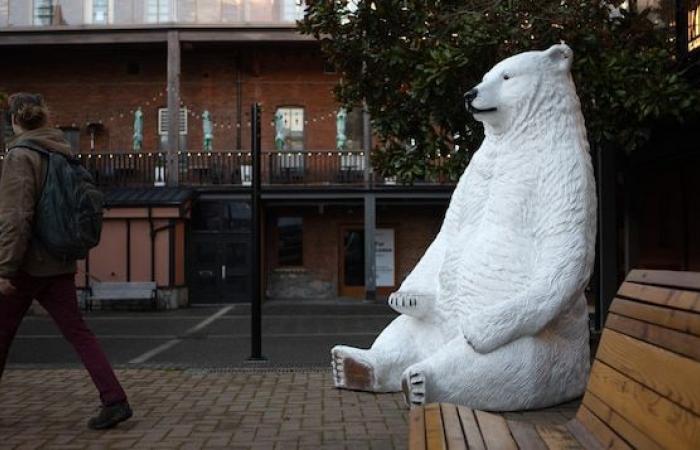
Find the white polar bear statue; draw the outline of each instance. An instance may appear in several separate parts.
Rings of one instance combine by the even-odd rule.
[[[401,314],[380,335],[368,351],[339,345],[331,349],[335,385],[339,388],[377,392],[394,392],[402,390],[409,406],[433,402],[449,402],[492,411],[504,411],[545,407],[578,397],[584,392],[589,368],[589,336],[587,303],[583,293],[593,267],[596,226],[595,188],[583,116],[570,72],[573,54],[569,47],[561,43],[546,50],[521,53],[499,63],[485,75],[482,82],[464,96],[469,109],[485,128],[485,139],[456,186],[439,235],[388,303]]]

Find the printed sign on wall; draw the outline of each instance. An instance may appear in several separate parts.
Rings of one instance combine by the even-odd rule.
[[[395,234],[394,229],[377,229],[375,237],[376,267],[376,283],[377,287],[393,287],[395,284]]]

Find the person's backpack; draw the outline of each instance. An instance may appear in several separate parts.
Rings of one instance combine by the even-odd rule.
[[[85,258],[90,249],[99,244],[102,226],[104,197],[101,191],[97,188],[91,175],[76,158],[37,147],[31,143],[24,142],[9,148],[26,148],[39,153],[47,160],[46,174],[40,198],[36,206],[36,212],[34,220],[34,237],[40,241],[52,255],[63,260],[77,260]]]

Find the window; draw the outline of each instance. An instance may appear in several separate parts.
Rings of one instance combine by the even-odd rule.
[[[688,51],[693,51],[700,48],[700,0],[691,0],[688,5]]]
[[[277,221],[278,243],[278,266],[303,266],[303,219],[300,217],[279,217]]]
[[[277,109],[277,115],[282,114],[284,138],[284,150],[289,151],[302,151],[304,148],[304,109],[300,107],[281,107]]]
[[[93,24],[107,24],[112,23],[113,17],[113,0],[87,0],[85,11],[86,15],[86,23]]]
[[[80,131],[78,128],[70,127],[60,127],[67,141],[70,143],[71,149],[74,154],[78,154],[80,151],[80,144],[79,146],[80,138]]]
[[[280,0],[280,13],[281,21],[290,22],[294,22],[303,18],[304,12],[304,4],[303,0]]]
[[[8,111],[0,110],[0,151],[5,151],[7,143],[11,140],[14,135],[12,126],[11,117],[10,113]]]
[[[363,111],[361,107],[356,107],[347,113],[346,129],[345,133],[347,138],[346,145],[346,149],[350,151],[359,151],[363,150],[363,132],[364,128],[363,117]]]
[[[221,200],[200,200],[194,204],[192,216],[192,229],[195,231],[222,231],[242,233],[249,233],[251,228],[251,208],[248,202]]]
[[[34,25],[51,25],[53,20],[53,15],[54,9],[53,0],[34,0],[33,9],[33,21]]]
[[[170,0],[148,0],[146,7],[146,23],[162,23],[170,21]]]
[[[158,111],[158,134],[162,136],[167,135],[169,126],[168,119],[168,108],[160,108]],[[180,135],[187,135],[188,121],[187,112],[187,108],[181,108],[180,113]]]

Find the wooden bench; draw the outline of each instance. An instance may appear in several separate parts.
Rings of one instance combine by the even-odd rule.
[[[102,303],[113,302],[120,302],[146,300],[150,302],[153,309],[157,309],[157,287],[155,282],[91,282],[90,289],[86,304],[86,310],[92,310],[94,300],[98,300]]]
[[[449,404],[432,404],[412,410],[410,416],[410,449],[561,449],[565,448],[608,449],[700,449],[700,273],[633,270],[620,288],[612,304],[595,358],[586,391],[575,418],[562,426],[550,426],[508,419],[500,415]]]

